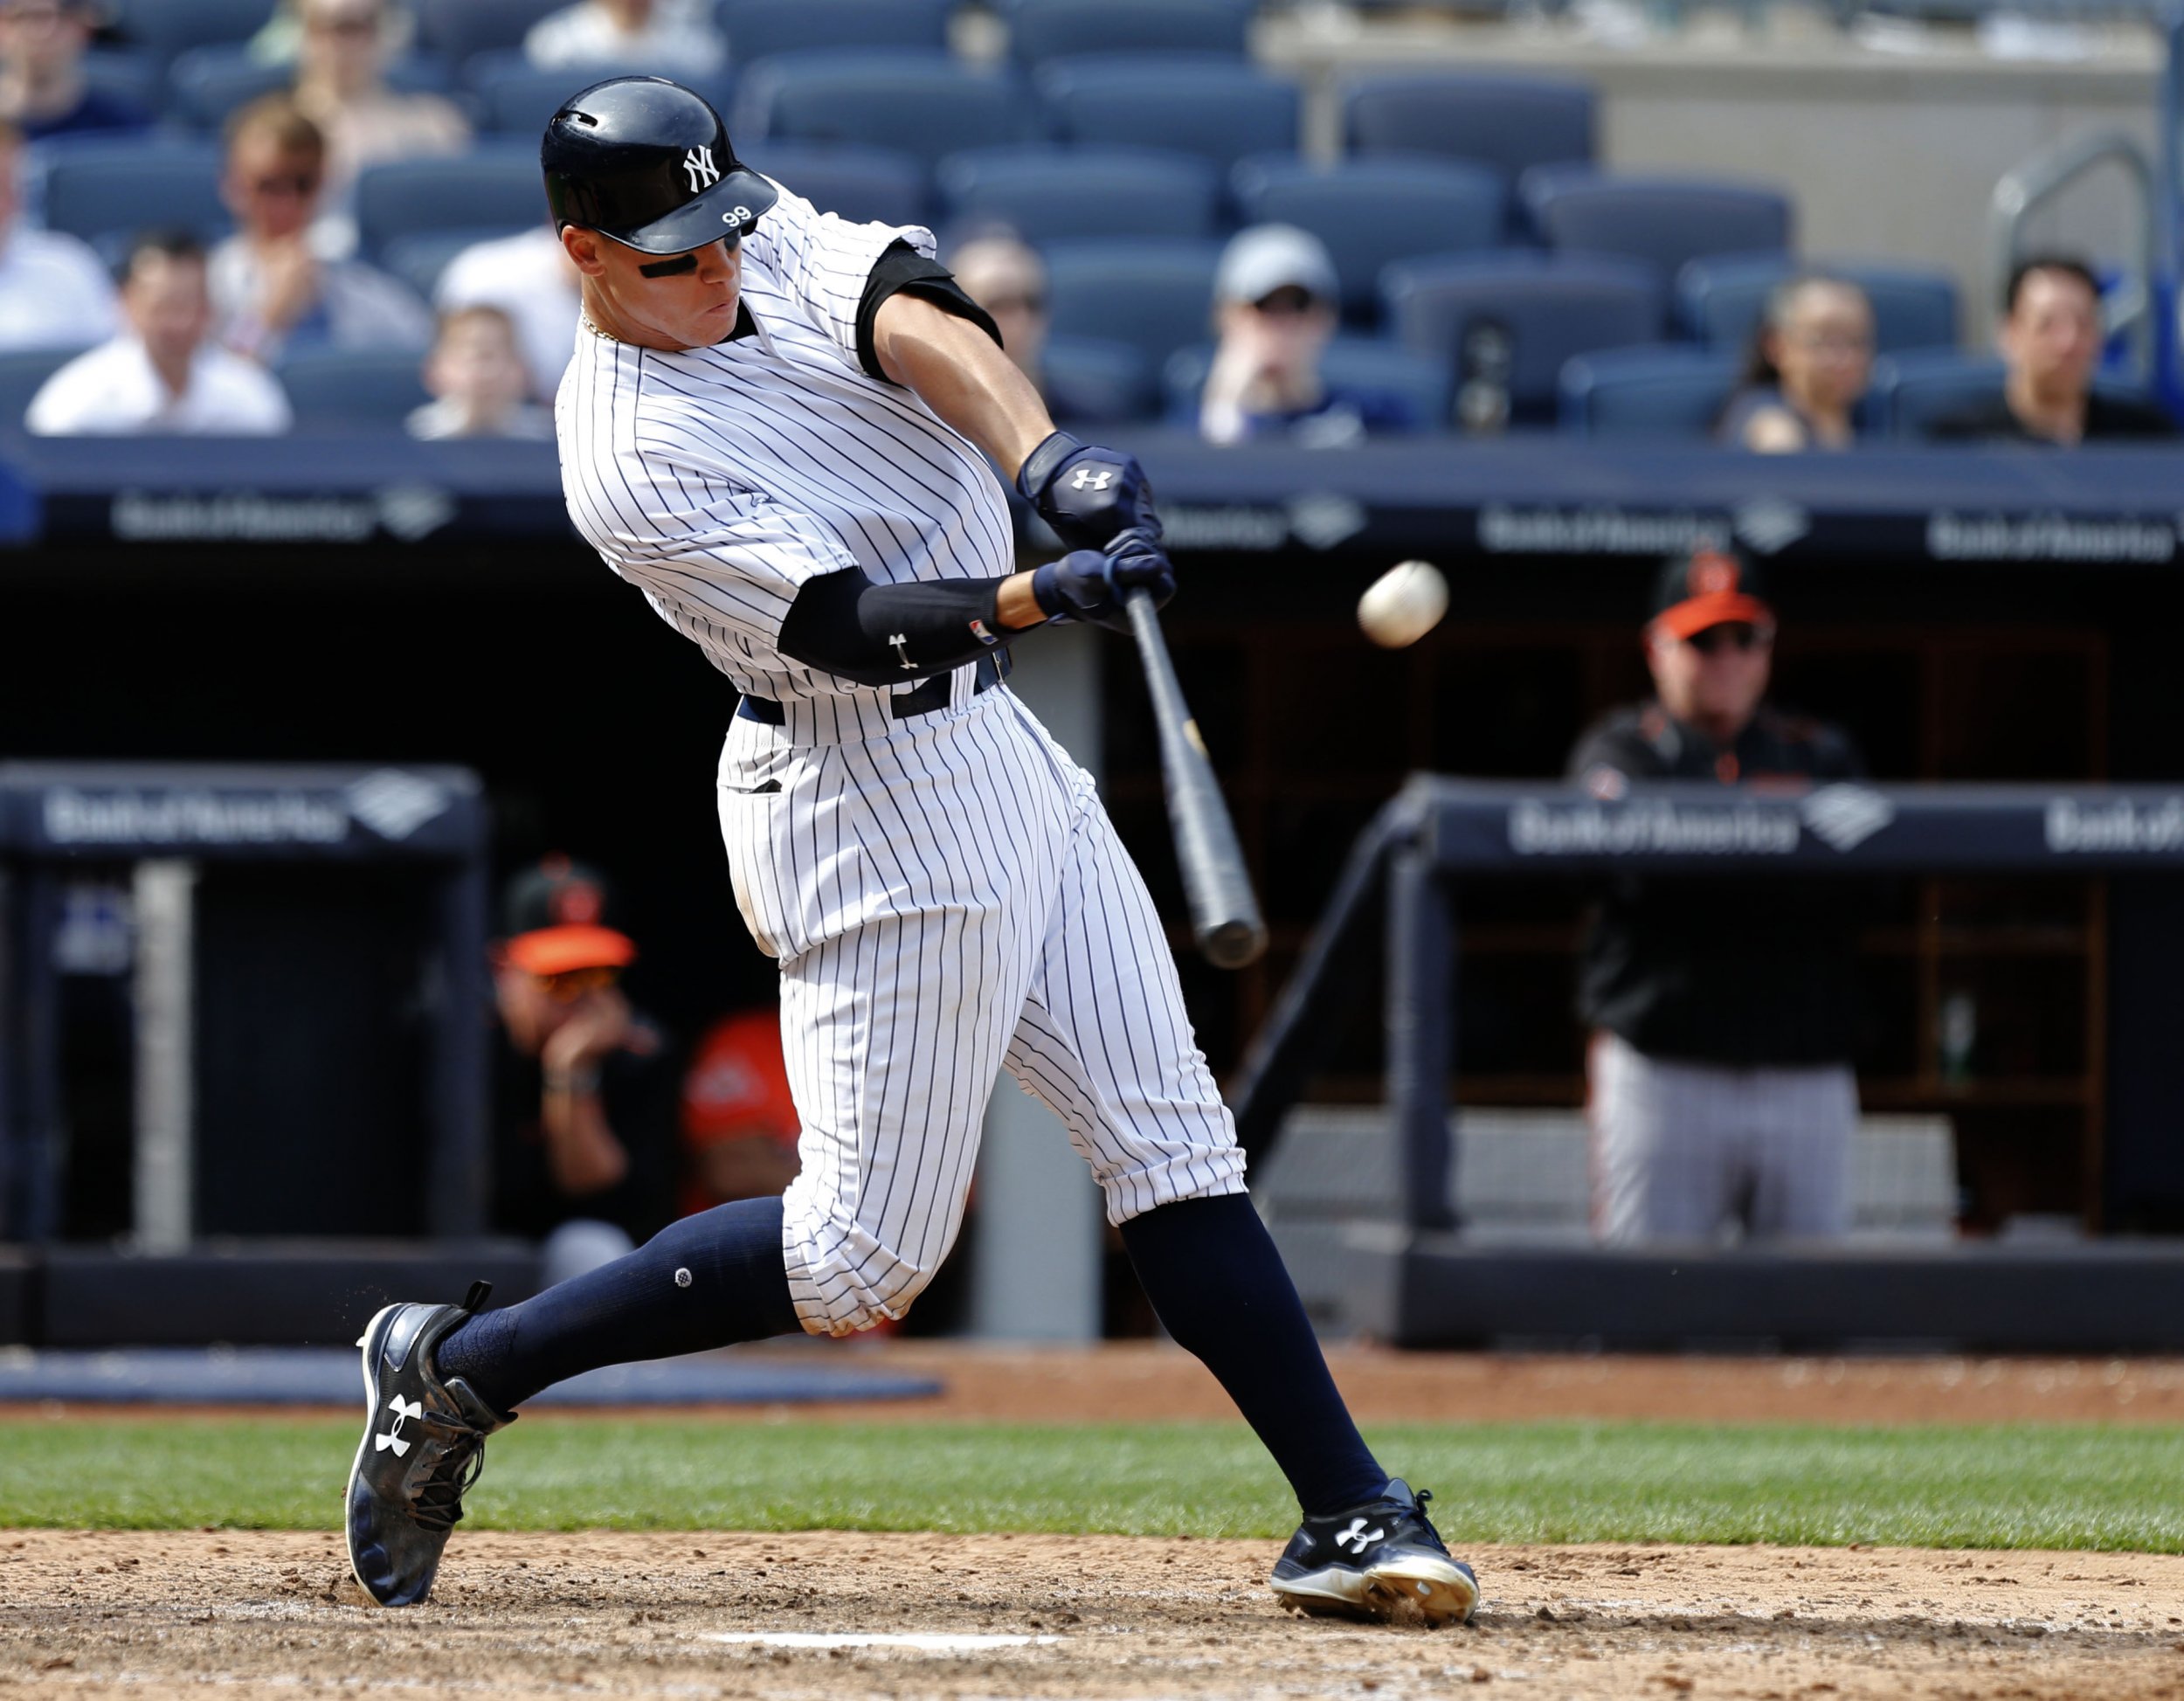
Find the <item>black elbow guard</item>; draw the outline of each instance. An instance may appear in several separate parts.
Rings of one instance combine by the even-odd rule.
[[[946,673],[991,651],[1017,634],[1001,630],[995,612],[1001,578],[874,584],[858,569],[847,569],[805,582],[783,623],[777,645],[782,653],[798,661],[867,686],[886,686]]]

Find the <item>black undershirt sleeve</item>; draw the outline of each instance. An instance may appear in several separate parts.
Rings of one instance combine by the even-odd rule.
[[[776,646],[782,653],[798,662],[867,686],[881,687],[919,680],[963,666],[1021,634],[1000,628],[995,610],[1003,577],[876,584],[854,567],[816,577],[803,584],[781,626]]]
[[[906,292],[927,300],[980,328],[1000,347],[1003,337],[992,317],[968,295],[944,266],[918,252],[909,242],[897,239],[882,253],[872,269],[860,304],[855,327],[858,359],[866,373],[881,382],[891,383],[881,367],[874,347],[876,317],[881,305],[895,294]]]

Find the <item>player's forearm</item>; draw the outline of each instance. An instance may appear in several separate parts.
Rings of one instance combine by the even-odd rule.
[[[863,685],[886,687],[947,672],[982,657],[1018,632],[1047,619],[1031,591],[1032,573],[1023,571],[999,578],[875,584],[852,568],[810,580],[802,588],[781,626],[776,644],[784,656]]]
[[[1012,479],[1029,453],[1055,429],[1044,403],[1027,377],[981,328],[919,297],[903,293],[889,298],[881,308],[874,324],[874,347],[883,371],[893,381],[911,390],[946,424],[966,437]]]

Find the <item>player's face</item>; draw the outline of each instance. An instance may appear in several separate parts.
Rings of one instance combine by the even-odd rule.
[[[592,232],[571,227],[564,232],[564,247],[584,276],[586,305],[600,328],[619,340],[671,351],[710,346],[726,340],[735,329],[740,297],[740,239],[733,235],[678,256],[646,255]]]

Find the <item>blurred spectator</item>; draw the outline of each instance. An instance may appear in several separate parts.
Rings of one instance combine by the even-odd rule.
[[[1717,877],[1617,879],[1593,916],[1580,953],[1579,1009],[1594,1033],[1589,1057],[1595,1231],[1608,1243],[1712,1240],[1732,1220],[1751,1237],[1838,1234],[1846,1227],[1849,1147],[1858,1110],[1853,1073],[1857,900],[1842,882],[1823,886]],[[1604,800],[1665,780],[1802,789],[1856,778],[1860,758],[1845,732],[1766,705],[1775,618],[1749,561],[1704,545],[1663,564],[1644,641],[1656,696],[1614,714],[1583,736],[1569,764],[1572,777]]]
[[[30,228],[21,218],[22,136],[14,126],[0,120],[0,351],[82,348],[110,338],[117,326],[115,294],[105,268],[89,246],[66,233]]]
[[[555,854],[514,878],[504,893],[506,937],[494,950],[494,992],[504,1038],[496,1068],[494,1228],[545,1241],[546,1281],[559,1281],[631,1250],[672,1219],[676,1072],[669,1048],[657,1027],[631,1007],[618,982],[638,952],[633,940],[613,926],[606,884],[596,872]]]
[[[1001,334],[1004,349],[1035,386],[1041,386],[1041,363],[1049,327],[1047,273],[1040,254],[1009,230],[988,228],[974,233],[953,248],[949,265],[959,286],[992,316]]]
[[[1996,337],[2008,370],[2003,394],[1935,421],[1929,433],[1938,440],[1996,440],[2072,447],[2085,440],[2161,438],[2175,436],[2175,425],[2161,410],[2146,403],[2100,395],[2091,386],[2105,340],[2098,283],[2088,266],[2076,259],[2052,255],[2030,258],[2015,267],[2005,293],[2004,320]]]
[[[435,94],[397,93],[385,83],[384,67],[402,34],[400,15],[383,0],[297,0],[296,10],[301,28],[294,95],[295,105],[319,127],[325,143],[325,191],[329,202],[344,204],[358,172],[368,165],[397,159],[460,153],[470,141],[469,126],[455,106]]]
[[[1760,453],[1848,449],[1856,439],[1854,411],[1870,384],[1875,341],[1874,313],[1863,290],[1851,282],[1814,273],[1787,279],[1771,292],[1748,355],[1743,386],[1724,410],[1717,434],[1726,443]]]
[[[530,386],[529,374],[522,361],[511,320],[498,308],[478,305],[442,315],[435,342],[424,366],[424,384],[436,399],[411,412],[406,423],[410,435],[421,440],[485,437],[546,439],[555,435],[551,414],[526,400]]]
[[[517,235],[485,241],[463,250],[443,272],[434,294],[442,313],[472,306],[491,306],[505,313],[515,325],[536,399],[551,400],[572,353],[580,313],[577,272],[553,229],[542,225]]]
[[[1199,403],[1197,427],[1206,441],[1223,445],[1279,437],[1311,447],[1355,444],[1371,432],[1414,431],[1420,425],[1404,398],[1382,393],[1331,387],[1321,377],[1321,360],[1337,327],[1338,283],[1331,259],[1320,239],[1294,225],[1261,225],[1238,232],[1225,249],[1216,277],[1214,311],[1218,343]]]
[[[739,1199],[779,1194],[801,1169],[797,1146],[800,1125],[787,1078],[777,1009],[756,1009],[731,1014],[713,1024],[696,1046],[682,1086],[681,1124],[686,1166],[681,1207],[684,1215]]]
[[[211,278],[221,339],[231,348],[269,363],[292,349],[317,346],[424,348],[432,337],[432,316],[404,286],[359,262],[330,258],[314,239],[313,223],[324,181],[325,148],[321,132],[289,97],[275,93],[245,107],[229,123],[223,193],[239,229],[213,251]]]
[[[97,19],[89,0],[0,0],[0,114],[32,142],[66,134],[141,129],[151,124],[151,114],[125,100],[90,87],[82,71],[82,59]]]
[[[720,68],[726,58],[720,35],[688,8],[673,7],[659,0],[581,0],[546,17],[532,28],[525,38],[524,50],[532,66],[540,70],[580,69],[587,66],[633,67],[684,77],[706,75]]]
[[[110,435],[150,433],[261,435],[285,432],[292,419],[287,399],[275,380],[257,366],[209,341],[211,316],[205,254],[193,236],[177,232],[140,238],[129,256],[120,295],[126,328],[118,336],[65,365],[40,389],[26,413],[26,428],[40,435]]]

